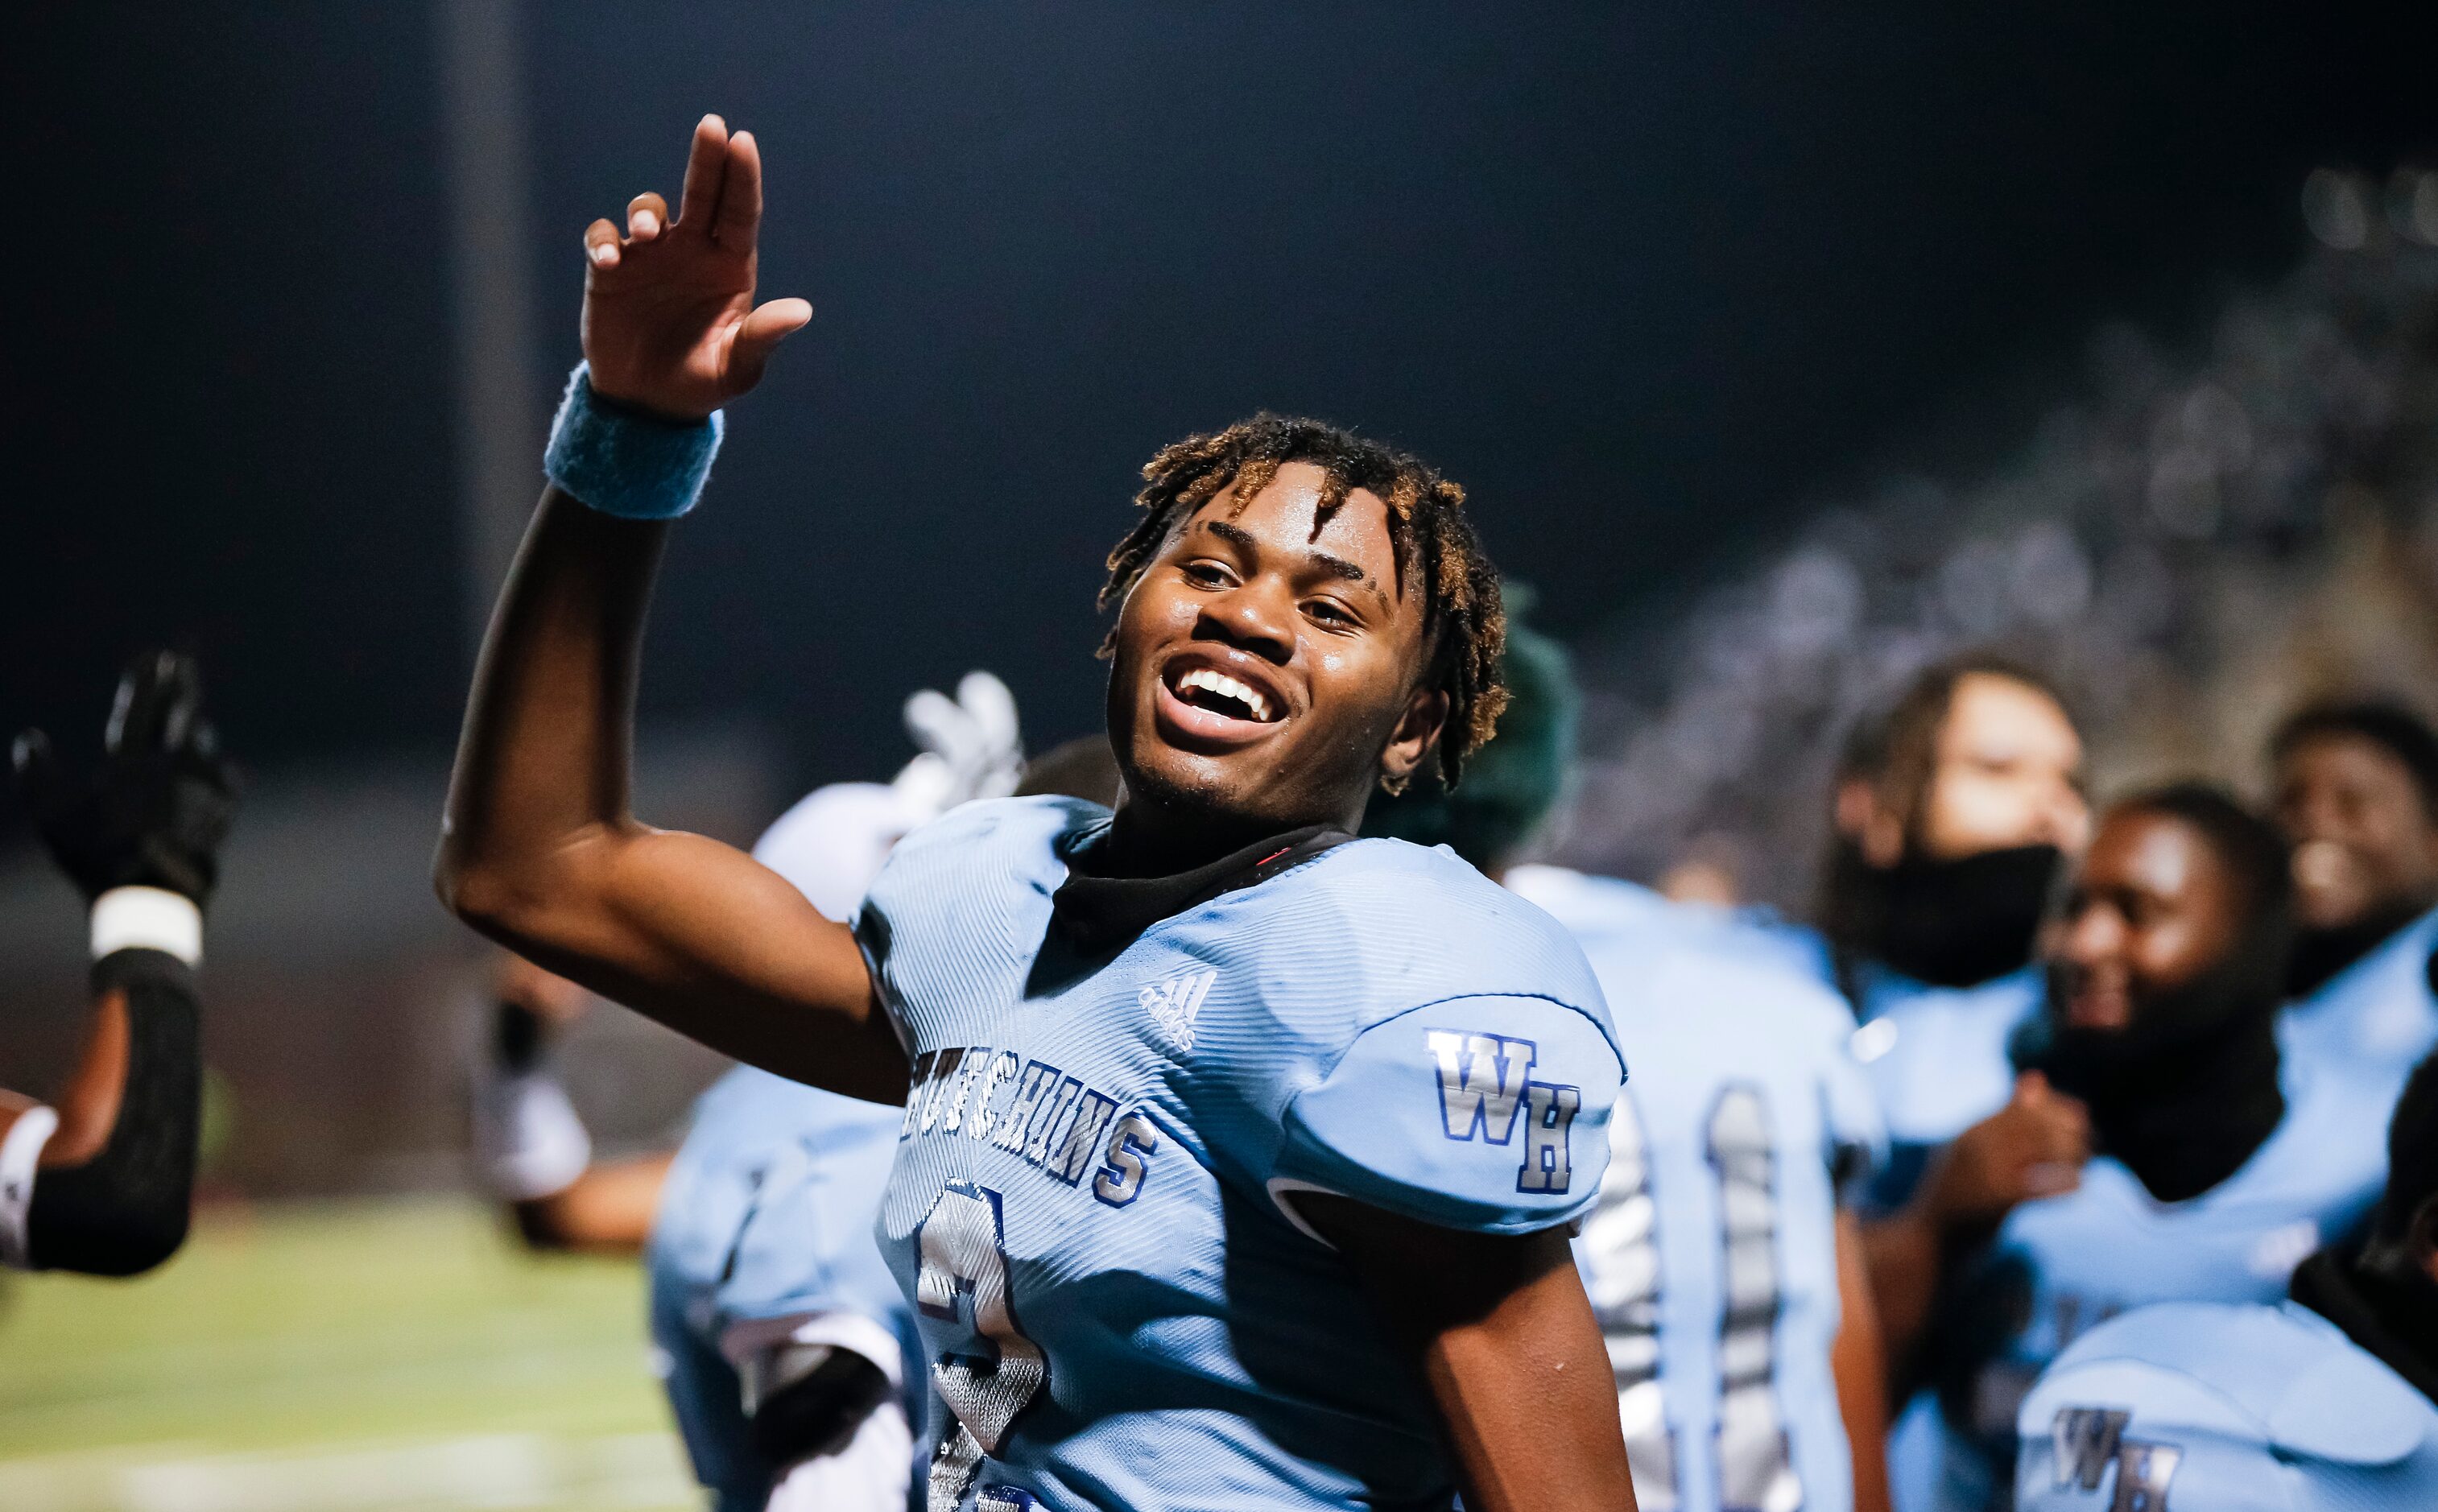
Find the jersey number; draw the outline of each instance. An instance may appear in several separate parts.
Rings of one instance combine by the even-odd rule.
[[[1731,1512],[1797,1512],[1804,1503],[1774,1388],[1776,1328],[1780,1298],[1776,1254],[1777,1199],[1767,1103],[1756,1087],[1737,1082],[1722,1089],[1707,1119],[1707,1152],[1717,1189],[1722,1278],[1715,1450],[1720,1505]],[[1638,1503],[1646,1512],[1672,1512],[1682,1504],[1676,1448],[1659,1379],[1662,1274],[1648,1143],[1630,1094],[1618,1098],[1612,1126],[1612,1160],[1598,1208],[1583,1236],[1593,1260],[1591,1298],[1606,1337]]]
[[[932,1365],[933,1383],[961,1424],[960,1432],[942,1443],[930,1474],[930,1506],[955,1508],[970,1485],[983,1452],[997,1452],[1011,1423],[1047,1384],[1048,1365],[1042,1350],[1020,1331],[1013,1309],[998,1192],[963,1180],[947,1183],[919,1228],[917,1302],[924,1314],[940,1319],[967,1318],[980,1348],[946,1352]],[[985,1487],[1013,1507],[1021,1493]]]

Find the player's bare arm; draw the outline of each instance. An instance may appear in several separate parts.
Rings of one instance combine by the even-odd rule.
[[[795,888],[738,850],[700,836],[654,829],[631,814],[629,764],[641,638],[666,523],[614,517],[554,487],[547,490],[505,587],[482,655],[464,728],[434,874],[443,900],[471,925],[534,961],[748,1063],[850,1095],[895,1103],[906,1091],[906,1058],[875,1005],[868,973],[848,929],[819,915]],[[587,229],[583,345],[597,401],[677,426],[699,424],[755,383],[776,344],[811,317],[799,298],[754,304],[762,168],[752,138],[707,116],[695,132],[678,214],[654,193],[629,202],[625,234],[605,219]]]
[[[1561,1506],[1631,1509],[1635,1506],[1611,1369],[1564,1226],[1519,1236],[1472,1234],[1439,1228],[1331,1194],[1306,1193],[1298,1208],[1344,1255],[1369,1292],[1384,1322],[1427,1384],[1459,1469],[1465,1507],[1502,1512]]]
[[[1984,1238],[2019,1204],[2074,1189],[2091,1149],[2090,1118],[2078,1101],[2052,1089],[2037,1072],[2021,1076],[2007,1107],[1969,1128],[1936,1156],[1914,1198],[1899,1212],[1861,1224],[1860,1237],[1889,1367],[1899,1391],[1909,1385],[1913,1355],[1929,1320],[1941,1277],[1957,1248]]]
[[[1861,1222],[1853,1214],[1840,1210],[1834,1223],[1840,1325],[1831,1349],[1830,1363],[1853,1470],[1854,1512],[1889,1512],[1892,1504],[1885,1449],[1889,1402],[1882,1332],[1871,1289]]]

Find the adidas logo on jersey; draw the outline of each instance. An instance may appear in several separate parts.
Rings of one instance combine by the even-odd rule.
[[[1207,969],[1139,988],[1139,1002],[1181,1055],[1192,1052],[1199,1010],[1217,976],[1215,969]]]

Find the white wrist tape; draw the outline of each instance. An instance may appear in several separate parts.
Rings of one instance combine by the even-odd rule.
[[[547,1071],[510,1075],[488,1071],[475,1089],[472,1139],[480,1179],[502,1201],[523,1202],[549,1196],[572,1187],[591,1163],[592,1140],[562,1086]]]
[[[124,948],[148,948],[170,954],[191,967],[201,963],[203,924],[201,910],[193,901],[174,890],[131,885],[107,890],[93,902],[90,913],[90,945],[92,957],[97,960]]]
[[[21,1270],[29,1268],[27,1222],[40,1155],[58,1124],[58,1115],[49,1106],[38,1105],[22,1112],[0,1139],[0,1265]]]

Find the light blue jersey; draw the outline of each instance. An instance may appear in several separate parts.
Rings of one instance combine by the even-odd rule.
[[[2297,1263],[2360,1222],[2379,1195],[2386,1174],[2384,1120],[2401,1079],[2376,1081],[2346,1074],[2341,1067],[2286,1063],[2281,1072],[2288,1112],[2270,1137],[2235,1173],[2200,1196],[2170,1204],[2155,1201],[2123,1164],[2102,1155],[2085,1164],[2076,1191],[2020,1205],[2006,1218],[1988,1255],[1958,1277],[1958,1306],[1937,1327],[1946,1361],[1936,1408],[1917,1408],[1900,1424],[1890,1452],[1901,1512],[2002,1506],[2016,1459],[2016,1418],[2032,1381],[2079,1335],[2122,1311],[2169,1300],[2268,1304],[2282,1298]]]
[[[2046,997],[2042,968],[2037,963],[1968,988],[1931,986],[1875,961],[1847,961],[1843,973],[1828,942],[1811,927],[1762,921],[1754,926],[1769,935],[1774,956],[1799,965],[1849,999],[1857,1026],[1850,1047],[1872,1093],[1888,1138],[1888,1157],[1874,1175],[1865,1204],[1875,1212],[1894,1211],[1909,1199],[1932,1155],[1972,1125],[2001,1110],[2011,1098],[2016,1073],[2009,1051],[2014,1036],[2039,1012]]]
[[[1834,1223],[1837,1176],[1866,1169],[1882,1137],[1870,1095],[1846,1048],[1854,1025],[1844,1000],[1772,955],[1756,930],[1717,910],[1672,905],[1643,887],[1545,867],[1517,867],[1505,881],[1574,932],[1597,973],[1636,1071],[1612,1116],[1610,1169],[1577,1250],[1609,1347],[1642,1512],[1715,1512],[1722,1508],[1849,1512],[1852,1468],[1829,1360],[1840,1319]]]
[[[840,1097],[750,1068],[737,1068],[705,1092],[666,1181],[647,1256],[652,1337],[666,1364],[668,1396],[698,1478],[716,1494],[720,1512],[761,1512],[777,1469],[756,1450],[742,1402],[744,1384],[733,1358],[747,1348],[776,1343],[809,1327],[865,1356],[893,1352],[898,1358],[874,1361],[906,1383],[907,1416],[920,1435],[926,1389],[912,1315],[874,1241],[871,1226],[895,1150],[899,1110]],[[868,1340],[875,1323],[887,1345]]]
[[[2280,1014],[2279,1036],[2283,1052],[2308,1062],[2336,1061],[2403,1077],[2438,1044],[2438,998],[2433,998],[2428,971],[2432,949],[2438,946],[2438,908],[2405,926],[2306,996],[2292,1003]]]
[[[2037,964],[1968,989],[1931,987],[1879,966],[1862,967],[1856,986],[1859,1024],[1851,1046],[1886,1121],[1891,1156],[1870,1189],[1870,1206],[1890,1212],[1909,1199],[1932,1155],[1968,1128],[2002,1110],[2011,1098],[2016,1072],[2008,1052],[2012,1037],[2039,1011],[2045,997],[2041,969]]]
[[[2060,1355],[2024,1401],[2018,1423],[2022,1448],[2016,1474],[2017,1512],[2364,1512],[2438,1507],[2438,1407],[2324,1319],[2291,1301],[2272,1308],[2176,1303],[2142,1309],[2093,1330]]]
[[[1114,953],[1079,958],[1050,921],[1069,853],[1104,833],[1108,812],[1072,800],[1034,799],[971,804],[907,838],[871,891],[858,926],[882,999],[906,1042],[915,1076],[879,1225],[884,1251],[917,1310],[935,1386],[963,1425],[933,1468],[934,1506],[1128,1512],[1160,1509],[1447,1508],[1454,1478],[1426,1391],[1389,1345],[1352,1273],[1294,1214],[1296,1193],[1328,1189],[1432,1224],[1510,1234],[1570,1222],[1592,1206],[1607,1159],[1609,1110],[1624,1072],[1596,980],[1572,940],[1546,916],[1444,853],[1380,839],[1349,842],[1156,923]]]

